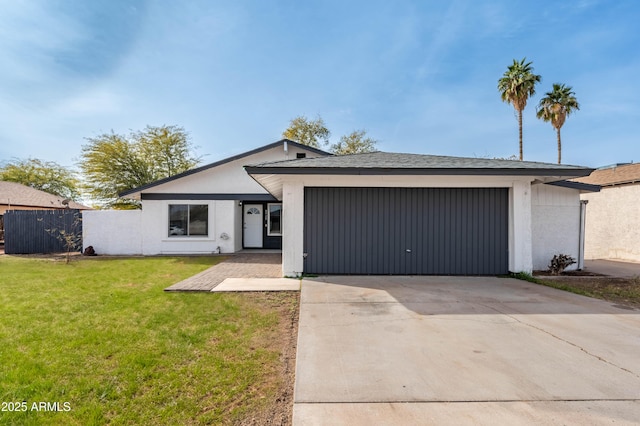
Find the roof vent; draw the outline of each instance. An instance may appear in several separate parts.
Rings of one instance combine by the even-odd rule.
[[[296,153],[296,157],[297,159],[306,158],[306,153],[302,153],[298,152],[300,153]]]

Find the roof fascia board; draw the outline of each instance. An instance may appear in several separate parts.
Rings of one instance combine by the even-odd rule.
[[[564,181],[549,182],[547,184],[565,188],[574,189],[587,192],[600,192],[601,188],[600,185],[589,184],[578,182],[569,181],[563,180]]]
[[[543,168],[537,169],[496,169],[432,168],[396,168],[392,169],[380,168],[327,168],[313,167],[309,168],[287,167],[265,167],[245,166],[245,170],[250,174],[281,174],[304,175],[470,175],[474,176],[479,175],[501,175],[524,176],[539,176],[578,177],[587,176],[594,170],[590,169],[547,169]]]
[[[252,193],[238,194],[212,193],[141,193],[141,200],[232,200],[255,201],[274,201],[277,199],[270,194],[250,194]]]

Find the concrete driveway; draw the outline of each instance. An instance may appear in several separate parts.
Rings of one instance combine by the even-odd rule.
[[[294,405],[294,425],[449,424],[637,424],[640,420],[640,311],[618,309],[605,302],[513,279],[486,277],[434,277],[352,276],[304,279],[302,285]]]
[[[595,260],[585,260],[584,270],[588,272],[592,272],[615,277],[629,278],[628,277],[640,276],[640,263],[610,260],[593,259]]]

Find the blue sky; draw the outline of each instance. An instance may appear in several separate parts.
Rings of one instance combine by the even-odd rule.
[[[184,126],[207,163],[278,140],[292,117],[303,114],[311,118],[321,115],[332,132],[332,143],[353,130],[364,129],[378,141],[378,150],[475,157],[506,157],[517,154],[517,123],[512,106],[501,102],[496,83],[513,59],[528,58],[543,79],[524,113],[524,160],[555,162],[557,154],[553,127],[535,118],[535,105],[556,81],[573,87],[582,109],[568,118],[563,128],[563,163],[595,166],[640,160],[640,30],[640,3],[632,0],[532,1],[375,1],[158,1],[0,0],[0,160],[33,157],[73,166],[86,139],[107,132],[125,133],[152,125]]]

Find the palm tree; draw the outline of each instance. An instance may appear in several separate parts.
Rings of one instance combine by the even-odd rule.
[[[537,110],[537,117],[546,122],[551,122],[552,126],[556,129],[557,135],[558,161],[559,165],[561,162],[561,128],[565,122],[567,116],[579,109],[579,104],[571,87],[563,84],[554,83],[552,91],[546,93],[544,97],[540,100]]]
[[[503,101],[512,104],[518,115],[519,135],[519,160],[523,161],[522,113],[527,103],[528,98],[535,93],[535,84],[541,81],[541,76],[533,74],[532,62],[525,63],[526,57],[519,62],[513,59],[513,64],[509,66],[503,77],[498,80],[498,87]]]

